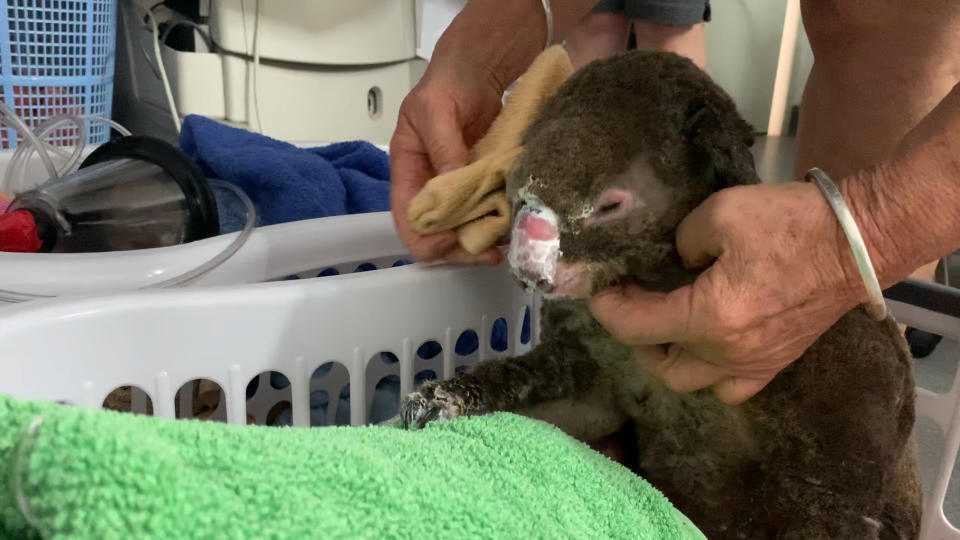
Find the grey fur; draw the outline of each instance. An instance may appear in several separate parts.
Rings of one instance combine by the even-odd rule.
[[[430,382],[404,400],[401,414],[406,425],[498,411],[513,411],[554,423],[576,438],[589,441],[629,428],[637,443],[628,465],[662,491],[712,539],[885,539],[918,538],[921,499],[912,434],[915,392],[910,354],[894,320],[873,321],[859,308],[847,314],[757,396],[736,408],[722,403],[709,391],[678,395],[638,368],[630,350],[612,339],[580,301],[558,299],[544,303],[542,343],[525,356],[482,362],[474,371],[444,382]],[[519,206],[518,190],[535,195],[563,217],[561,243],[563,258],[591,265],[594,290],[627,280],[664,291],[690,281],[696,274],[684,269],[672,243],[678,222],[710,193],[728,186],[758,182],[748,150],[753,136],[727,95],[689,61],[668,53],[633,52],[589,65],[568,80],[526,134],[526,152],[509,176],[508,189],[514,205]],[[637,168],[650,171],[643,187],[658,186],[654,204],[642,205],[624,222],[589,228],[582,224],[583,211],[605,187],[635,181]]]

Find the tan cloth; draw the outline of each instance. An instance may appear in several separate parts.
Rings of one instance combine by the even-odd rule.
[[[556,91],[574,71],[566,51],[562,46],[556,45],[542,52],[519,81],[485,136],[471,148],[472,162],[466,166],[431,179],[411,202],[408,215],[415,231],[425,235],[447,230],[457,230],[459,244],[468,252],[476,254],[496,245],[499,240],[507,235],[510,227],[510,208],[504,187],[506,176],[523,151],[523,138],[526,130]]]

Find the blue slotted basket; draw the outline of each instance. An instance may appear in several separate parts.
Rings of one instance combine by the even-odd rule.
[[[0,7],[0,99],[9,105],[28,126],[35,129],[48,118],[64,114],[110,117],[113,88],[117,0],[6,0],[5,6]],[[87,144],[102,144],[109,139],[109,127],[101,123],[86,122]],[[53,145],[72,146],[77,142],[78,133],[74,126],[57,130],[46,138]],[[4,125],[0,131],[0,148],[16,149],[18,134],[13,128]]]

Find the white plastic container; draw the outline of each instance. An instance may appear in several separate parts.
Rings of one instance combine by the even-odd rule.
[[[84,407],[99,407],[110,392],[119,386],[136,385],[150,396],[154,411],[161,416],[174,417],[174,394],[184,383],[201,378],[214,381],[224,390],[227,422],[244,423],[248,413],[262,421],[272,402],[250,411],[244,392],[253,378],[272,371],[284,374],[291,383],[293,425],[309,425],[309,391],[326,390],[333,401],[343,390],[341,383],[350,383],[350,423],[364,424],[377,382],[390,374],[399,377],[401,395],[413,389],[414,374],[428,368],[444,378],[489,356],[526,350],[537,330],[535,297],[522,291],[503,269],[432,267],[415,265],[347,275],[240,286],[197,288],[32,302],[0,310],[0,358],[8,359],[0,370],[0,391],[27,398],[62,400]],[[479,350],[467,358],[454,355],[456,341],[463,332],[473,330],[479,337]],[[331,381],[310,376],[321,366],[332,361],[346,368],[347,381]],[[494,351],[490,341],[492,328],[500,317],[506,321],[509,338],[506,350]],[[441,344],[443,353],[431,359],[418,358],[416,350],[430,340]],[[400,361],[391,365],[381,361],[380,352],[392,352]],[[530,314],[530,332],[522,336],[523,319]]]
[[[932,482],[924,486],[925,495],[921,540],[960,540],[960,531],[947,519],[943,509],[944,502],[948,495],[956,501],[957,494],[955,486],[951,486],[951,479],[957,466],[957,458],[960,447],[960,366],[955,366],[956,371],[945,392],[937,392],[921,387],[917,388],[917,421],[932,420],[943,436],[939,447],[923,444],[923,440],[918,441],[921,472],[931,472]],[[960,341],[960,311],[955,308],[960,305],[960,294],[953,288],[951,294],[927,298],[925,302],[910,303],[906,301],[887,300],[888,305],[896,318],[902,324],[943,336],[945,340]],[[922,358],[918,363],[931,360]],[[960,483],[960,477],[953,480]],[[940,286],[933,287],[947,290]],[[957,359],[950,361],[955,364]]]
[[[408,257],[406,249],[393,233],[393,220],[388,212],[307,220],[256,228],[242,248],[223,264],[191,283],[190,287],[263,282],[290,276],[313,277],[331,266],[341,273],[353,271],[360,263],[371,263],[381,268]],[[186,244],[163,248],[103,253],[43,254],[0,253],[0,288],[23,293],[50,295],[68,295],[132,291],[184,273],[215,256],[234,240],[239,233],[232,233]]]
[[[317,2],[313,0],[287,0],[280,2],[249,0],[211,0],[209,17],[213,42],[230,54],[251,55],[257,5],[260,2],[260,33],[270,38],[263,40],[260,55],[265,59],[304,64],[353,66],[396,62],[412,59],[415,55],[416,32],[414,0],[394,0],[388,3],[377,0],[352,0],[348,2]]]
[[[99,407],[112,388],[135,384],[149,395],[157,415],[174,418],[174,394],[184,383],[204,377],[218,383],[225,393],[225,416],[228,422],[243,423],[249,413],[260,423],[280,392],[273,387],[247,400],[244,392],[252,379],[271,371],[283,373],[288,379],[293,426],[310,425],[309,393],[327,391],[331,403],[346,384],[350,384],[350,424],[366,423],[376,381],[391,375],[400,377],[400,396],[414,388],[414,373],[428,368],[447,379],[458,369],[498,354],[508,355],[529,350],[538,334],[538,300],[518,287],[504,269],[411,266],[315,279],[31,302],[0,311],[0,391],[29,399],[63,400],[81,407]],[[921,448],[921,467],[936,468],[937,474],[925,506],[923,539],[960,538],[960,532],[948,523],[941,509],[960,444],[960,387],[955,380],[944,395],[919,389],[918,414],[933,419],[946,435],[940,448]],[[890,307],[902,323],[941,334],[947,339],[960,339],[960,317],[892,300]],[[455,341],[465,329],[478,332],[480,349],[469,358],[454,355]],[[505,351],[494,351],[489,342],[494,320],[506,319],[510,337]],[[419,345],[434,340],[443,346],[443,353],[428,361],[416,356]],[[381,363],[379,352],[392,351],[400,360],[394,364]],[[527,340],[520,331],[527,308],[532,312]],[[333,361],[334,366],[325,377],[312,377],[316,369]],[[326,410],[327,424],[335,414]]]
[[[197,52],[179,51],[161,43],[161,55],[179,115],[199,114],[237,126],[258,128],[255,112],[259,106],[262,133],[282,140],[341,140],[360,139],[387,145],[396,124],[401,101],[422,76],[427,62],[415,57],[415,10],[412,0],[385,3],[369,0],[343,2],[216,0],[211,3],[208,33],[216,47],[211,51],[197,34]],[[146,133],[174,140],[176,136],[154,55],[154,34],[142,23],[142,12],[121,3],[118,32],[115,119],[136,133]],[[254,17],[256,3],[261,5],[260,59],[254,84]]]

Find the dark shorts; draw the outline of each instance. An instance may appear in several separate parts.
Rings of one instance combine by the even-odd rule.
[[[600,0],[593,9],[592,13],[600,13],[623,12],[629,17],[643,20],[649,22],[667,25],[687,26],[710,21],[711,16],[709,0]]]

